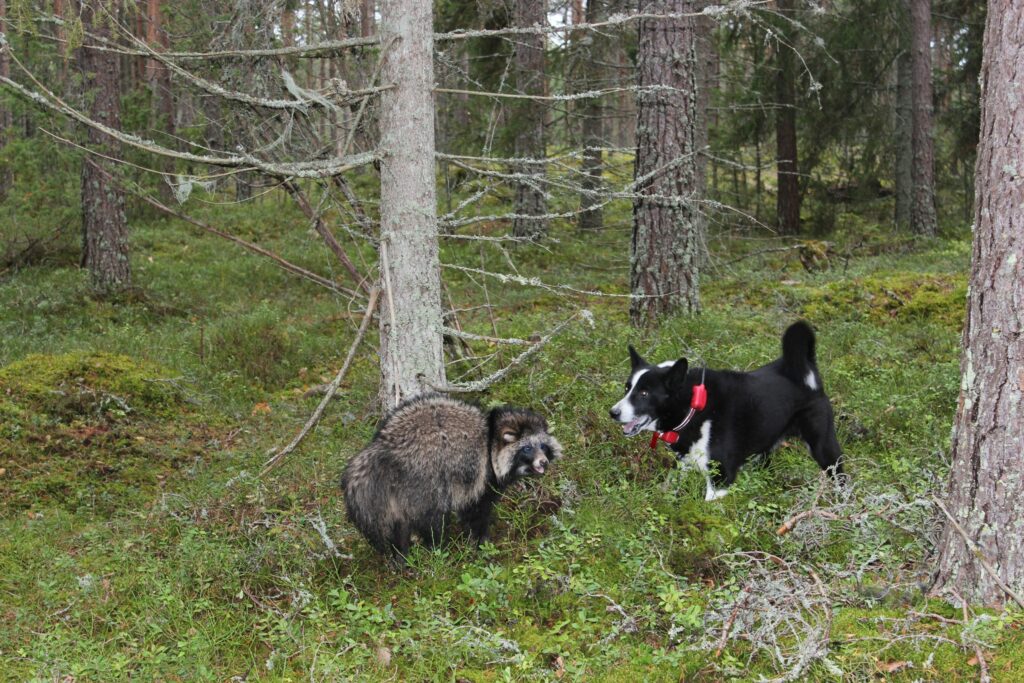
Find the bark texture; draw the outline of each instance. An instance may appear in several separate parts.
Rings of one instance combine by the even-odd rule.
[[[544,163],[518,162],[514,171],[528,178],[516,183],[513,229],[514,236],[536,239],[543,237],[547,231],[547,220],[539,217],[546,214],[546,200],[543,189]],[[545,103],[540,100],[519,99],[512,109],[512,124],[515,128],[514,155],[517,159],[543,159],[545,155]],[[522,94],[545,95],[545,36],[540,34],[524,34],[516,37],[514,65],[517,92]],[[513,24],[519,28],[546,24],[546,0],[513,0]]]
[[[895,152],[895,223],[899,229],[909,228],[913,191],[913,133],[912,76],[911,57],[909,47],[897,57],[897,80],[894,134]],[[909,26],[906,33],[909,39]]]
[[[1020,593],[1024,588],[1024,469],[1020,466],[1024,445],[1024,218],[1019,207],[1024,206],[1024,12],[1015,0],[989,1],[981,76],[982,105],[981,134],[976,165],[973,254],[961,367],[961,390],[952,439],[953,462],[946,506],[1004,583]],[[971,602],[998,606],[1008,598],[984,569],[953,525],[947,524],[940,539],[936,593],[953,588]]]
[[[776,96],[778,107],[776,118],[777,167],[777,222],[780,233],[792,235],[800,233],[800,217],[801,197],[798,172],[798,156],[796,122],[796,63],[790,39],[777,41],[777,65]],[[779,0],[778,5],[780,13],[792,14],[793,0]]]
[[[165,64],[155,59],[148,59],[146,66],[146,78],[153,96],[154,129],[164,132],[170,145],[175,146],[173,141],[176,134],[175,108],[170,71]],[[147,0],[147,42],[155,51],[166,52],[169,48],[169,40],[162,24],[161,0]],[[160,179],[159,184],[161,198],[164,203],[170,205],[174,200],[174,194],[170,184]],[[164,159],[161,164],[165,172],[173,173],[175,169],[174,160]]]
[[[82,263],[88,269],[93,293],[102,297],[118,294],[131,286],[128,237],[123,192],[100,171],[99,166],[109,168],[110,164],[104,158],[87,156],[83,160],[81,176],[81,198],[83,225],[83,244]],[[112,128],[120,130],[120,59],[115,53],[84,48],[79,48],[79,59],[87,89],[85,93],[90,117]],[[98,19],[95,9],[97,0],[82,3],[80,10],[84,31],[103,39],[110,40],[109,22]],[[89,147],[103,156],[118,159],[121,154],[119,143],[89,126],[87,136]]]
[[[13,116],[11,111],[4,103],[0,102],[0,148],[6,146],[13,123]],[[0,202],[6,197],[13,180],[11,170],[3,165],[0,169]],[[9,53],[5,50],[0,53],[0,76],[10,77],[10,58]],[[0,0],[0,34],[7,35],[7,0]]]
[[[601,148],[606,146],[604,128],[604,107],[601,97],[591,97],[581,106],[583,154],[581,165],[581,181],[580,212],[578,226],[579,230],[600,230],[603,226],[603,212],[600,194],[602,187],[603,155]],[[606,36],[598,31],[592,31],[584,34],[580,39],[580,64],[581,78],[580,91],[592,91],[605,87],[606,74],[605,61],[607,57]],[[591,23],[602,21],[606,15],[605,0],[588,0],[586,8],[586,22]]]
[[[431,0],[385,0],[381,5],[381,44],[390,45],[384,64],[383,81],[396,85],[381,95],[381,232],[380,239],[382,300],[380,322],[381,399],[386,409],[432,385],[444,385],[438,232],[436,218],[433,84],[434,80],[432,10]]]
[[[934,190],[934,162],[932,84],[931,35],[931,0],[905,0],[909,3],[911,34],[913,149],[913,195],[910,222],[911,230],[919,235],[934,236],[937,231],[937,223]]]
[[[699,258],[701,241],[697,186],[697,128],[701,119],[697,111],[698,94],[697,25],[692,17],[658,20],[644,19],[639,22],[638,80],[635,179],[638,198],[634,199],[634,219],[631,256],[631,322],[637,326],[651,325],[663,316],[681,312],[692,313],[699,311]],[[680,0],[641,0],[640,13],[663,15],[692,13],[693,3]]]

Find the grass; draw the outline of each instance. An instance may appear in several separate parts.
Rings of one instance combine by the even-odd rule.
[[[531,288],[486,282],[494,319],[483,309],[462,311],[459,322],[472,331],[522,337],[544,332],[581,304],[593,311],[593,324],[574,322],[532,362],[477,401],[527,404],[546,413],[568,456],[549,476],[513,490],[499,506],[493,544],[478,550],[459,540],[435,552],[415,550],[407,572],[390,572],[346,522],[336,482],[344,463],[372,434],[376,421],[376,357],[367,343],[319,427],[278,471],[258,477],[269,450],[292,437],[317,402],[302,392],[335,372],[360,320],[347,302],[177,223],[146,217],[132,226],[135,295],[113,305],[88,298],[84,274],[67,262],[43,263],[4,276],[0,289],[0,674],[5,680],[504,680],[705,681],[770,679],[791,668],[793,654],[829,618],[828,656],[812,660],[801,676],[811,680],[967,681],[979,677],[974,652],[960,643],[980,643],[994,680],[1010,680],[1024,665],[1019,614],[972,613],[965,629],[958,611],[923,594],[937,519],[926,498],[941,485],[958,383],[958,349],[969,249],[966,234],[910,246],[876,226],[839,234],[809,273],[795,251],[756,253],[775,242],[722,236],[702,283],[704,311],[699,317],[664,320],[652,333],[630,329],[624,298],[566,298]],[[819,330],[819,358],[855,486],[847,495],[824,488],[812,460],[796,445],[785,447],[763,467],[747,466],[727,498],[705,504],[700,476],[675,471],[665,450],[651,452],[642,439],[626,441],[606,415],[627,370],[627,342],[654,360],[686,355],[720,367],[753,368],[775,357],[783,327],[803,316]],[[602,234],[582,236],[556,225],[551,245],[519,247],[512,253],[522,274],[587,290],[624,292],[629,220],[620,206]],[[201,210],[207,218],[319,272],[332,273],[332,262],[295,210],[275,200],[239,208]],[[781,601],[761,613],[739,609],[736,626],[753,635],[770,618],[808,628],[772,631],[781,660],[754,638],[717,642],[738,599],[770,601],[774,591],[806,599],[793,610]],[[454,241],[443,246],[444,261],[497,270],[509,267],[500,251]],[[777,526],[817,498],[845,516],[841,521],[809,520],[781,538]],[[452,300],[479,304],[484,295],[480,278],[445,272]],[[480,375],[469,360],[450,365],[450,377]],[[474,351],[508,360],[512,352],[480,344]],[[318,528],[325,531],[341,552],[331,553]],[[815,576],[826,586],[827,599],[816,597]]]

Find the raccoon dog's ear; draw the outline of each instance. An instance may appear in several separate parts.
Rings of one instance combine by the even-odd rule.
[[[670,368],[666,376],[666,383],[672,391],[678,391],[684,389],[688,368],[688,362],[685,357],[677,360]]]
[[[630,356],[631,366],[633,370],[640,366],[644,366],[648,364],[640,355],[631,344],[628,348]]]
[[[501,431],[501,438],[502,442],[507,444],[515,441],[518,439],[518,435],[514,431],[507,429]]]

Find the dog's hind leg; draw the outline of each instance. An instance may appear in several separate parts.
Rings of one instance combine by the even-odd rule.
[[[441,545],[447,540],[445,525],[446,519],[444,515],[435,515],[426,523],[421,526],[417,531],[426,547],[431,548]]]
[[[842,451],[835,433],[833,410],[828,398],[822,397],[801,414],[797,420],[801,437],[808,445],[812,456],[822,469],[835,477],[843,474],[842,461]]]

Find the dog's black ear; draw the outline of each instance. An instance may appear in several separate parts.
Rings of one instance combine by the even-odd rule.
[[[644,366],[648,364],[640,355],[631,344],[628,346],[629,351],[631,363],[631,367],[635,369],[640,366]]]
[[[671,390],[680,390],[684,387],[688,369],[688,362],[685,357],[677,360],[670,369],[666,377],[666,382]]]

